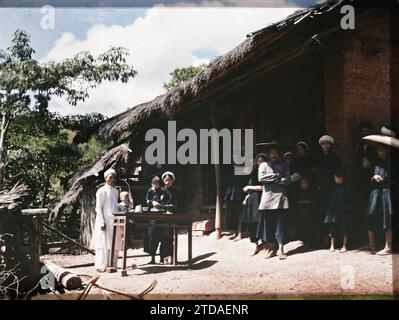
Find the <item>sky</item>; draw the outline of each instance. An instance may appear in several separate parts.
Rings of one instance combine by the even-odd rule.
[[[41,62],[60,61],[81,51],[89,51],[96,56],[114,46],[121,46],[129,49],[128,62],[138,71],[138,75],[126,84],[115,82],[106,82],[91,90],[89,99],[75,106],[71,106],[61,98],[55,97],[50,101],[49,110],[63,114],[81,114],[98,112],[108,116],[112,116],[140,103],[148,101],[165,92],[162,84],[170,79],[169,73],[176,68],[205,64],[214,58],[224,54],[245,40],[246,34],[264,27],[280,20],[302,7],[314,2],[309,0],[286,1],[282,0],[273,0],[273,5],[266,7],[213,6],[207,5],[185,6],[151,6],[131,7],[123,6],[83,7],[54,7],[54,25],[46,23],[50,10],[39,6],[13,8],[7,5],[6,1],[0,0],[0,50],[9,47],[13,32],[19,28],[29,33],[31,40],[31,44],[35,51],[35,58]],[[231,0],[223,0],[222,2],[239,2]]]

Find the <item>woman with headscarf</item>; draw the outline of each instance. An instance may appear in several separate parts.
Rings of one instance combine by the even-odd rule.
[[[251,174],[250,180],[248,185],[243,188],[243,192],[247,194],[243,202],[243,210],[241,220],[241,225],[245,225],[249,236],[250,242],[255,244],[255,247],[252,256],[257,254],[265,247],[265,243],[258,244],[259,240],[257,236],[257,228],[260,218],[260,213],[259,208],[260,200],[263,188],[262,187],[262,183],[259,182],[258,177],[258,169],[262,162],[267,161],[267,156],[263,153],[259,153],[255,158],[255,163],[254,168]]]
[[[319,142],[321,153],[315,168],[315,182],[317,190],[318,216],[316,224],[318,225],[321,232],[318,236],[321,241],[324,236],[325,243],[327,246],[328,237],[327,239],[328,232],[325,228],[324,223],[325,212],[327,212],[330,199],[335,184],[334,181],[334,173],[342,169],[340,157],[335,153],[334,148],[335,142],[334,138],[328,135],[323,135],[319,140]]]
[[[175,175],[170,170],[162,174],[162,178],[164,185],[163,192],[164,196],[162,202],[164,208],[168,211],[172,213],[177,213],[179,208],[179,204],[178,197],[177,193],[174,187],[175,179]],[[173,238],[172,229],[167,227],[162,229],[160,233],[160,252],[161,260],[165,263],[172,263],[173,245]]]

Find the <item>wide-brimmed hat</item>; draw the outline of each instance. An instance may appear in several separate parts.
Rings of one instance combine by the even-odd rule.
[[[383,126],[380,130],[381,134],[388,136],[395,137],[396,139],[396,135],[395,131],[393,131],[390,127],[386,125],[387,126]]]
[[[281,150],[285,149],[289,149],[290,147],[288,145],[284,144],[279,141],[275,140],[268,142],[257,143],[256,146],[263,147],[267,149],[269,149],[276,148]]]
[[[365,142],[372,144],[381,144],[389,146],[395,148],[399,149],[399,139],[396,138],[391,136],[383,135],[369,135],[362,138]]]

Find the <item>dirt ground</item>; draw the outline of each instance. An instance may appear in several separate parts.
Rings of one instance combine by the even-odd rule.
[[[119,269],[117,273],[102,273],[98,283],[106,287],[132,294],[140,293],[156,279],[157,284],[154,290],[144,298],[151,299],[236,298],[253,298],[258,299],[279,297],[284,298],[333,296],[337,298],[343,295],[349,296],[358,295],[382,295],[388,298],[392,295],[393,281],[392,260],[398,261],[396,256],[378,256],[362,251],[354,250],[343,253],[336,252],[332,253],[327,250],[319,250],[301,253],[299,242],[291,242],[285,246],[289,257],[285,260],[280,260],[276,257],[266,260],[263,252],[250,257],[253,247],[247,238],[237,241],[229,240],[225,237],[216,241],[214,235],[193,237],[193,267],[187,270],[187,236],[183,234],[179,236],[178,266],[160,265],[146,265],[150,258],[140,249],[129,249],[127,265],[137,264],[137,269],[128,269],[128,277],[122,277]],[[95,275],[94,256],[87,254],[78,256],[58,255],[45,256],[58,264],[78,274]],[[106,298],[97,289],[93,289],[87,299],[93,298]],[[36,299],[55,298],[50,295],[38,295]],[[123,263],[119,258],[118,267]],[[396,269],[399,263],[394,262]],[[68,294],[62,296],[67,298]]]

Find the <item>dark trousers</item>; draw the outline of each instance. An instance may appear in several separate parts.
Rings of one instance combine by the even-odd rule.
[[[270,210],[269,216],[270,220],[270,234],[274,234],[274,237],[277,242],[278,245],[282,245],[284,240],[284,215],[288,214],[287,213],[286,210],[282,210],[278,209],[280,210]]]
[[[266,210],[262,211],[260,220],[258,224],[257,231],[257,237],[264,242],[274,243],[276,240],[279,246],[284,243],[284,215],[287,213],[285,209],[275,209],[273,210]]]
[[[149,226],[147,232],[147,236],[145,239],[144,247],[144,251],[152,256],[155,256],[159,245],[160,254],[160,258],[162,259],[169,256],[172,256],[173,250],[173,238],[171,229],[166,227],[161,227]]]
[[[247,230],[249,237],[251,243],[257,243],[259,239],[257,236],[257,232],[258,222],[251,222],[253,223],[246,224]]]

